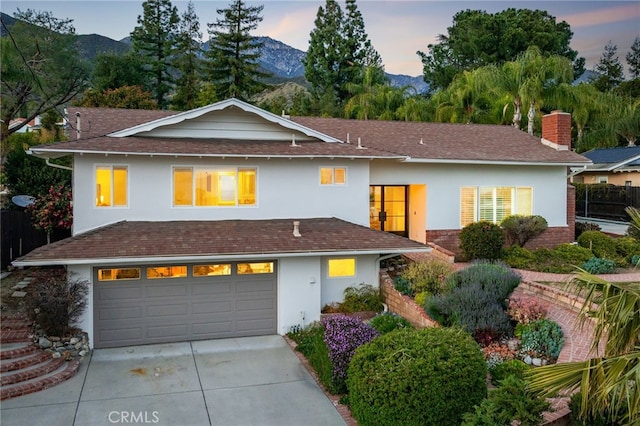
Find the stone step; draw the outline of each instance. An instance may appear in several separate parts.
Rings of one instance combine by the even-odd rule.
[[[49,358],[43,362],[17,371],[0,374],[0,386],[3,387],[43,376],[55,371],[61,367],[66,362],[64,358],[52,358],[50,355]]]
[[[73,377],[78,371],[80,362],[77,358],[67,362],[63,360],[59,368],[44,375],[31,379],[17,383],[4,386],[0,389],[0,400],[3,400],[36,392],[50,388]]]
[[[52,358],[52,354],[49,352],[42,351],[40,352],[34,352],[18,358],[13,358],[0,361],[0,373],[4,373],[18,370],[46,362],[47,361]]]
[[[0,360],[6,360],[11,359],[20,358],[26,355],[31,354],[39,350],[37,346],[31,342],[22,342],[18,343],[10,343],[2,345],[2,351],[0,351]]]

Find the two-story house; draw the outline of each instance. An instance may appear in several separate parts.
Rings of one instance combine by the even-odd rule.
[[[74,226],[71,238],[37,249],[13,263],[18,266],[65,265],[76,278],[90,282],[89,305],[80,326],[89,333],[93,346],[100,347],[267,334],[285,334],[293,326],[319,320],[322,305],[342,300],[344,288],[361,283],[378,285],[379,262],[386,257],[413,251],[429,251],[426,241],[456,251],[458,234],[465,225],[478,220],[498,221],[512,213],[543,215],[550,225],[546,235],[537,240],[540,246],[573,240],[573,199],[567,184],[568,169],[583,166],[589,161],[569,150],[570,115],[556,112],[545,117],[543,141],[508,126],[370,121],[278,116],[234,99],[185,112],[76,108],[69,109],[72,140],[31,148],[31,154],[49,159],[73,155]]]

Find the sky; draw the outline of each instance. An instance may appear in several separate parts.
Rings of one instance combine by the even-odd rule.
[[[640,37],[640,0],[611,1],[587,0],[526,1],[520,0],[498,1],[392,0],[358,0],[357,5],[363,16],[366,30],[374,46],[381,56],[387,72],[414,76],[422,74],[422,65],[416,51],[421,50],[427,52],[429,43],[438,43],[438,34],[447,34],[447,28],[452,25],[454,15],[459,11],[469,9],[496,13],[508,8],[521,8],[545,10],[559,22],[566,20],[574,34],[570,46],[586,59],[586,69],[592,69],[601,57],[606,44],[610,41],[617,46],[619,60],[628,74],[628,66],[624,58],[636,37]],[[137,24],[137,17],[142,14],[142,0],[84,0],[4,1],[0,2],[0,11],[12,15],[18,8],[52,12],[55,17],[72,19],[77,34],[98,34],[117,40],[127,37]],[[325,0],[265,1],[258,2],[248,1],[248,5],[265,5],[262,14],[263,20],[253,34],[257,36],[268,36],[298,49],[306,51],[318,8],[325,4]],[[207,23],[215,22],[218,16],[216,10],[227,7],[231,1],[204,1],[193,0],[195,11],[201,22],[200,27],[204,40],[208,40]],[[172,0],[180,14],[186,10],[188,1]],[[339,1],[340,5],[344,8],[344,1]]]

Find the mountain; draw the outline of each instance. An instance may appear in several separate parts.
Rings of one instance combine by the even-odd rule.
[[[92,62],[99,53],[112,52],[118,54],[123,54],[130,50],[130,45],[122,42],[111,39],[107,37],[95,34],[88,35],[76,35],[76,41],[81,57]]]
[[[264,44],[258,62],[261,68],[272,75],[266,82],[272,84],[281,84],[291,81],[308,88],[309,84],[304,77],[304,67],[301,60],[306,56],[305,52],[290,46],[283,42],[264,36],[257,39]],[[99,53],[111,51],[121,55],[131,48],[130,36],[118,41],[98,34],[76,35],[78,48],[82,58],[92,62]],[[422,76],[411,77],[407,75],[386,73],[392,87],[413,86],[418,93],[425,93],[428,89],[428,85],[423,81]],[[9,28],[15,23],[16,19],[2,12],[1,16],[3,24],[1,30],[1,35],[6,36],[5,24]],[[208,49],[208,41],[202,44],[204,50]]]

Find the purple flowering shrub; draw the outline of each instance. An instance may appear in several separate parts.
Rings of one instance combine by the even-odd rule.
[[[336,315],[327,318],[322,321],[325,327],[324,336],[324,341],[327,346],[329,356],[332,366],[332,381],[334,393],[342,393],[346,392],[346,380],[349,364],[357,348],[362,345],[369,342],[379,335],[379,332],[369,325],[364,323],[359,319],[343,315]]]

